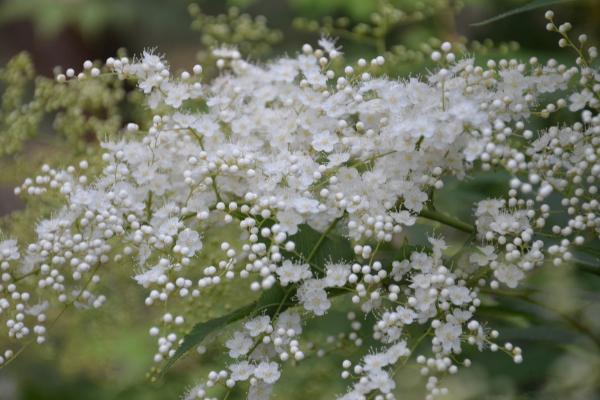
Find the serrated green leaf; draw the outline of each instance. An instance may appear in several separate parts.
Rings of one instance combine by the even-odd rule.
[[[239,308],[221,317],[198,323],[193,327],[189,333],[184,336],[182,344],[178,348],[173,356],[169,360],[163,369],[163,373],[175,363],[180,358],[192,348],[201,344],[204,339],[212,333],[221,328],[223,328],[246,317],[260,314],[272,316],[283,311],[296,303],[293,299],[295,292],[295,288],[291,287],[287,290],[278,285],[262,293],[259,299],[245,306]]]
[[[169,360],[163,369],[163,373],[188,351],[192,348],[200,344],[207,336],[215,331],[241,319],[253,311],[256,305],[256,301],[246,306],[237,309],[230,313],[218,318],[196,324],[188,334],[186,334],[181,345],[177,349],[174,355]]]
[[[353,250],[349,240],[341,235],[333,233],[334,224],[327,230],[323,233],[317,231],[308,225],[304,224],[299,227],[299,232],[290,238],[296,245],[295,253],[285,253],[284,255],[289,258],[300,258],[299,262],[306,262],[310,264],[313,271],[317,277],[321,276],[326,264],[330,262],[338,262],[351,260],[354,256]]]
[[[496,16],[477,23],[469,24],[472,26],[482,26],[515,15],[540,8],[546,7],[552,5],[574,1],[576,0],[535,0],[525,5],[508,11],[500,14]]]
[[[237,309],[226,315],[207,321],[198,323],[184,336],[183,341],[174,354],[169,360],[163,369],[163,373],[188,351],[201,343],[210,334],[244,318],[259,315],[267,315],[272,317],[297,304],[297,300],[294,298],[297,288],[295,284],[285,287],[277,285],[264,292],[256,301]],[[296,254],[306,261],[317,267],[314,271],[318,273],[323,270],[326,263],[332,261],[349,260],[352,256],[352,249],[348,240],[342,236],[331,234],[331,229],[326,230],[323,234],[306,225],[302,225],[298,233],[290,238],[297,244]]]

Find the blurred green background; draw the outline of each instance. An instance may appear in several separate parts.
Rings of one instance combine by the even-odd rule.
[[[557,49],[557,38],[544,30],[543,8],[478,27],[470,25],[529,2],[525,0],[400,0],[384,3],[374,0],[208,0],[192,4],[183,0],[5,0],[0,3],[0,66],[21,51],[28,51],[38,74],[52,78],[54,66],[77,67],[86,59],[104,59],[126,49],[128,54],[137,54],[146,48],[157,47],[176,68],[188,68],[199,60],[207,63],[210,77],[210,47],[220,39],[238,45],[243,54],[252,59],[266,59],[273,55],[296,52],[304,42],[314,43],[324,31],[337,38],[350,59],[386,51],[386,73],[399,77],[426,71],[428,49],[443,39],[464,44],[464,53],[478,52],[484,57],[510,57],[572,60],[572,55]],[[518,367],[500,354],[470,354],[474,366],[449,380],[450,399],[568,399],[591,400],[600,398],[600,316],[600,276],[567,266],[537,270],[522,291],[488,298],[482,313],[507,339],[524,348],[525,362]],[[148,378],[155,343],[146,333],[154,315],[143,304],[144,293],[130,282],[131,269],[116,267],[116,278],[105,284],[109,300],[103,309],[67,313],[50,333],[48,345],[29,348],[17,361],[0,371],[0,400],[178,399],[185,387],[204,377],[209,370],[223,366],[219,345],[200,357],[194,355],[181,362],[162,379],[151,383]],[[24,240],[30,237],[33,223],[46,215],[57,202],[54,198],[32,200],[26,205],[12,194],[12,188],[44,163],[63,166],[95,151],[98,142],[95,138],[85,140],[83,146],[69,146],[60,128],[46,114],[40,121],[34,138],[27,141],[21,151],[0,158],[0,229]],[[279,381],[274,399],[327,399],[344,390],[343,381],[335,377],[343,355],[334,351],[332,357],[309,359]],[[436,199],[438,208],[468,220],[472,201],[505,193],[505,176],[473,176],[466,182],[449,182]],[[553,6],[559,20],[573,23],[576,32],[587,32],[596,42],[600,36],[600,1],[580,0]],[[414,367],[398,375],[398,399],[421,399],[424,384]],[[325,319],[307,327],[317,343],[336,333],[345,313],[341,305]],[[143,120],[144,112],[124,102],[117,105],[122,119]],[[220,304],[202,311],[204,319],[220,313],[229,304]],[[424,231],[439,228],[427,226],[411,233],[414,241],[422,240]],[[451,231],[443,231],[459,246],[464,238]],[[233,291],[213,294],[217,300],[233,296]],[[130,88],[125,88],[127,101],[136,102]],[[244,398],[239,392],[230,398]]]

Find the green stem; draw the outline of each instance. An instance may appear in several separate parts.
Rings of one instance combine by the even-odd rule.
[[[587,326],[581,323],[579,319],[568,314],[560,310],[554,308],[541,301],[536,300],[524,294],[516,293],[510,293],[502,291],[496,291],[482,290],[482,292],[487,294],[504,296],[514,298],[532,304],[541,308],[542,309],[554,314],[577,331],[582,335],[590,339],[599,350],[600,348],[600,338]]]
[[[148,195],[145,203],[146,211],[146,216],[147,222],[149,225],[151,218],[152,220],[152,210],[153,192],[149,190]]]
[[[472,225],[435,210],[429,209],[423,209],[419,215],[420,217],[441,223],[467,233],[476,234],[476,228]],[[600,276],[600,269],[598,265],[581,259],[575,259],[572,263],[584,272],[598,276]]]
[[[70,307],[79,300],[83,293],[88,288],[91,283],[94,276],[98,270],[101,264],[97,264],[97,266],[93,270],[89,278],[86,282],[83,287],[79,292],[76,297],[69,302],[67,302],[55,318],[51,321],[47,327],[47,331],[53,328],[61,317],[66,311]],[[33,343],[35,342],[35,339],[30,339],[19,348],[12,357],[7,359],[5,363],[0,366],[0,370],[12,363],[15,359]]]
[[[467,233],[475,233],[476,231],[475,227],[472,225],[457,219],[441,212],[429,209],[425,209],[420,212],[419,216],[433,221],[439,222],[446,225]]]
[[[573,265],[574,265],[580,269],[580,270],[593,275],[600,276],[600,266],[581,259],[576,259],[572,260]]]
[[[305,260],[306,263],[310,263],[310,262],[315,255],[316,253],[327,236],[335,227],[341,218],[340,216],[340,218],[336,218],[322,234],[313,248]]]

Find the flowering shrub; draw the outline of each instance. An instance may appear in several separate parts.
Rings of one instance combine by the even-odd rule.
[[[6,364],[31,342],[45,343],[48,328],[69,306],[101,307],[107,300],[97,283],[110,278],[111,270],[134,264],[132,279],[146,291],[145,304],[165,311],[148,331],[156,340],[155,362],[166,368],[191,349],[203,350],[202,340],[232,325],[223,342],[231,363],[213,372],[186,393],[184,399],[213,399],[216,385],[247,387],[249,399],[267,399],[284,366],[325,352],[302,334],[311,319],[324,318],[335,304],[351,305],[346,345],[361,349],[364,341],[358,330],[367,322],[377,346],[341,363],[341,378],[348,380],[348,391],[339,399],[394,399],[396,369],[415,362],[425,378],[428,400],[446,393],[442,378],[472,364],[461,354],[465,347],[504,352],[518,364],[523,360],[522,348],[499,339],[499,333],[477,316],[483,294],[503,287],[516,288],[531,270],[545,264],[578,263],[575,254],[600,236],[596,179],[600,176],[600,73],[593,65],[598,49],[587,46],[585,34],[575,44],[569,35],[570,24],[555,25],[552,12],[547,12],[548,29],[562,36],[558,45],[576,50],[576,63],[570,67],[553,60],[502,60],[479,66],[474,58],[457,58],[447,41],[430,55],[439,66],[426,77],[397,80],[380,74],[386,59],[380,56],[335,70],[343,55],[333,40],[321,39],[317,49],[305,44],[300,54],[259,65],[245,61],[234,47],[214,49],[219,76],[203,83],[201,65],[175,76],[162,56],[150,51],[135,59],[109,58],[102,68],[88,61],[79,75],[71,68],[56,80],[66,86],[112,74],[135,82],[155,116],[145,124],[129,123],[122,137],[102,144],[104,167],[99,176],[88,176],[86,160],[62,170],[44,166],[40,174],[15,189],[16,194],[39,196],[53,190],[64,196],[66,206],[35,226],[36,241],[23,246],[11,239],[0,242],[1,283],[0,316],[15,344],[5,350],[0,362]],[[473,222],[461,221],[436,209],[434,199],[447,178],[503,169],[512,175],[506,198],[487,199],[473,205]],[[211,288],[240,281],[255,293],[245,305],[218,318],[194,324],[192,309],[204,301]],[[468,241],[459,257],[449,256],[447,241],[439,235],[429,235],[426,247],[394,240],[424,220],[432,220],[468,234]],[[229,233],[210,265],[199,263],[206,239],[222,228]],[[555,119],[550,128],[537,129],[538,119]],[[564,219],[550,218],[560,212]]]

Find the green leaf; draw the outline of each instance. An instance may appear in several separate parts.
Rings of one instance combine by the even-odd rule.
[[[223,316],[207,321],[198,323],[184,336],[183,341],[174,354],[168,361],[163,369],[163,373],[188,351],[201,343],[210,334],[244,318],[256,315],[267,315],[272,317],[297,304],[297,300],[294,298],[297,288],[294,284],[287,287],[275,286],[264,292],[256,301],[235,310]],[[350,243],[346,238],[331,234],[331,229],[326,230],[323,234],[306,225],[302,225],[298,233],[291,238],[296,244],[296,254],[316,267],[315,273],[319,273],[328,261],[339,261],[343,259],[347,260],[351,258],[353,254]]]
[[[505,12],[496,16],[477,23],[470,24],[470,26],[481,26],[489,24],[505,18],[525,12],[540,8],[546,7],[551,5],[570,2],[575,0],[535,0],[525,5]]]
[[[342,236],[333,232],[334,224],[323,233],[317,231],[308,225],[304,224],[299,227],[299,231],[290,238],[296,245],[295,254],[291,253],[283,252],[286,257],[291,259],[300,257],[300,262],[306,262],[311,264],[311,268],[317,277],[321,276],[325,266],[329,262],[335,262],[348,261],[354,258],[354,252],[349,240]]]
[[[522,341],[527,340],[533,342],[542,341],[552,343],[556,345],[562,345],[570,343],[577,339],[577,334],[571,330],[569,330],[559,326],[549,325],[544,325],[540,324],[535,326],[512,328],[502,328],[502,337],[506,340]]]
[[[259,299],[245,306],[239,308],[221,317],[198,323],[193,327],[189,333],[184,336],[182,344],[178,348],[173,356],[169,360],[163,369],[163,373],[175,363],[182,356],[194,347],[199,345],[206,337],[217,330],[225,327],[246,317],[260,314],[268,315],[272,317],[277,313],[279,313],[296,304],[293,298],[295,291],[295,286],[287,289],[277,285],[262,294]]]
[[[183,355],[192,348],[198,345],[210,334],[218,329],[226,326],[243,318],[254,310],[256,303],[256,301],[246,306],[237,309],[226,315],[205,322],[197,323],[188,334],[186,334],[181,345],[178,348],[173,356],[169,360],[163,369],[163,373],[169,368]]]

